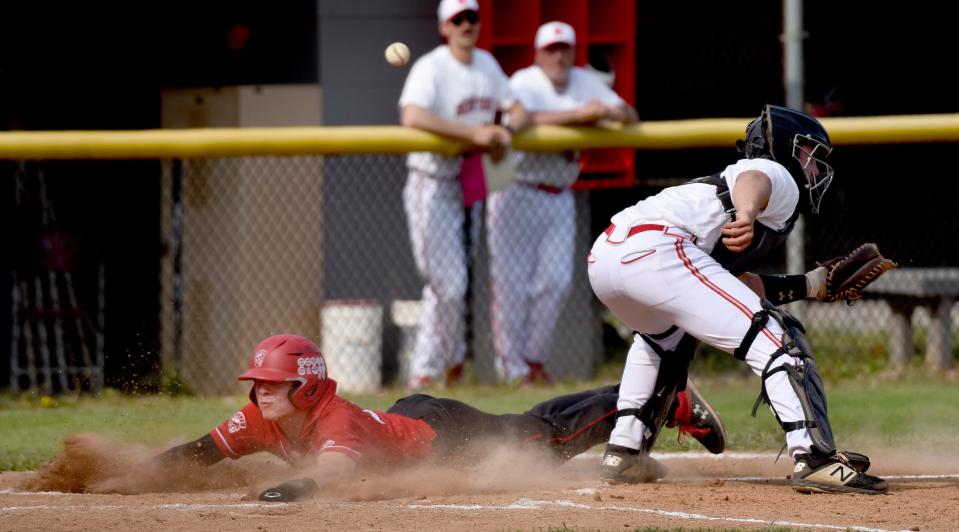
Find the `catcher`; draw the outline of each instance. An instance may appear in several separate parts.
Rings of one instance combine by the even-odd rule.
[[[228,457],[233,459],[260,451],[267,451],[298,467],[303,476],[263,491],[258,498],[265,501],[291,501],[309,497],[323,487],[347,479],[365,469],[404,466],[435,458],[445,464],[468,464],[482,454],[484,445],[491,442],[544,449],[561,462],[607,440],[615,422],[618,385],[558,397],[539,404],[523,414],[491,415],[454,400],[419,394],[400,399],[386,412],[366,410],[336,395],[336,382],[328,377],[324,358],[315,344],[302,336],[283,334],[269,337],[257,344],[247,370],[238,379],[253,381],[249,403],[209,433],[192,442],[168,449],[153,460],[162,465],[209,465]],[[725,445],[725,434],[717,416],[692,416],[692,412],[713,412],[693,388],[678,396],[668,421],[718,453]]]
[[[765,400],[785,432],[786,446],[795,463],[791,486],[799,492],[829,492],[884,493],[888,488],[884,480],[864,473],[870,464],[866,456],[838,450],[829,424],[823,387],[801,324],[777,305],[808,298],[824,301],[849,301],[859,298],[862,288],[896,265],[881,255],[874,244],[866,244],[844,256],[827,261],[804,275],[756,275],[747,271],[788,236],[800,212],[815,214],[834,174],[826,160],[832,150],[827,132],[815,118],[786,108],[766,104],[760,116],[747,125],[746,140],[736,143],[743,157],[719,173],[664,190],[614,215],[608,229],[597,239],[588,257],[589,278],[595,294],[628,326],[637,331],[624,368],[616,423],[605,452],[601,475],[608,482],[641,482],[651,479],[658,468],[647,456],[665,418],[675,390],[683,387],[687,367],[698,340],[728,352],[747,363],[762,381],[760,400]]]

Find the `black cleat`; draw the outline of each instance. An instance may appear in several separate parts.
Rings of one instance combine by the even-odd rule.
[[[842,452],[838,452],[831,456],[821,457],[811,453],[805,453],[798,455],[791,481],[793,490],[802,493],[847,493],[880,494],[886,493],[888,489],[888,483],[881,478],[866,474],[861,470],[856,468],[862,466],[854,461],[850,461]]]

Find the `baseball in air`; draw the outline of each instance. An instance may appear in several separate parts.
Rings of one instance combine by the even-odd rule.
[[[400,67],[406,65],[410,58],[410,50],[408,46],[401,42],[394,42],[387,47],[385,51],[385,57],[387,62],[394,67]]]

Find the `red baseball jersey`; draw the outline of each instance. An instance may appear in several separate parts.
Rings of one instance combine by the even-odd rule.
[[[435,433],[426,422],[396,414],[364,409],[336,395],[334,391],[312,410],[295,442],[291,442],[274,421],[264,419],[258,407],[252,402],[211,431],[210,435],[224,456],[235,458],[261,451],[267,451],[291,463],[307,455],[314,455],[325,452],[337,452],[347,455],[361,465],[400,465],[414,462],[430,456]]]

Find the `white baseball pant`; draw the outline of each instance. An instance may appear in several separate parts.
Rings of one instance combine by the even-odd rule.
[[[436,179],[417,171],[410,171],[403,193],[404,204],[415,263],[425,283],[422,293],[421,319],[410,367],[410,379],[424,378],[439,379],[444,375],[446,368],[462,363],[465,357],[465,296],[467,288],[467,268],[464,235],[464,212],[462,191],[458,179]]]
[[[693,244],[693,237],[681,229],[652,224],[634,226],[630,231],[609,229],[596,240],[588,258],[588,273],[594,293],[628,326],[641,333],[658,334],[677,326],[678,330],[657,342],[665,351],[674,348],[685,332],[710,345],[730,353],[739,347],[751,323],[752,316],[762,308],[759,297],[706,253]],[[621,385],[618,406],[619,410],[642,407],[652,395],[660,363],[660,356],[637,335],[628,354]],[[764,385],[773,407],[784,422],[805,420],[799,399],[789,383],[785,372],[777,372],[766,380]],[[761,374],[771,354],[780,347],[783,329],[771,319],[748,349],[745,361],[757,375]],[[610,443],[636,449],[640,446],[646,426],[635,416],[620,417],[610,439]],[[810,451],[812,443],[807,428],[786,432],[787,447],[791,455]],[[792,358],[781,356],[770,368],[799,362]]]
[[[572,261],[575,233],[575,207],[572,191],[547,192],[530,185],[517,184],[490,194],[487,206],[487,224],[490,259],[492,293],[491,310],[495,353],[495,368],[500,379],[510,381],[521,378],[530,370],[526,362],[544,363],[551,347],[553,331],[572,282]]]

